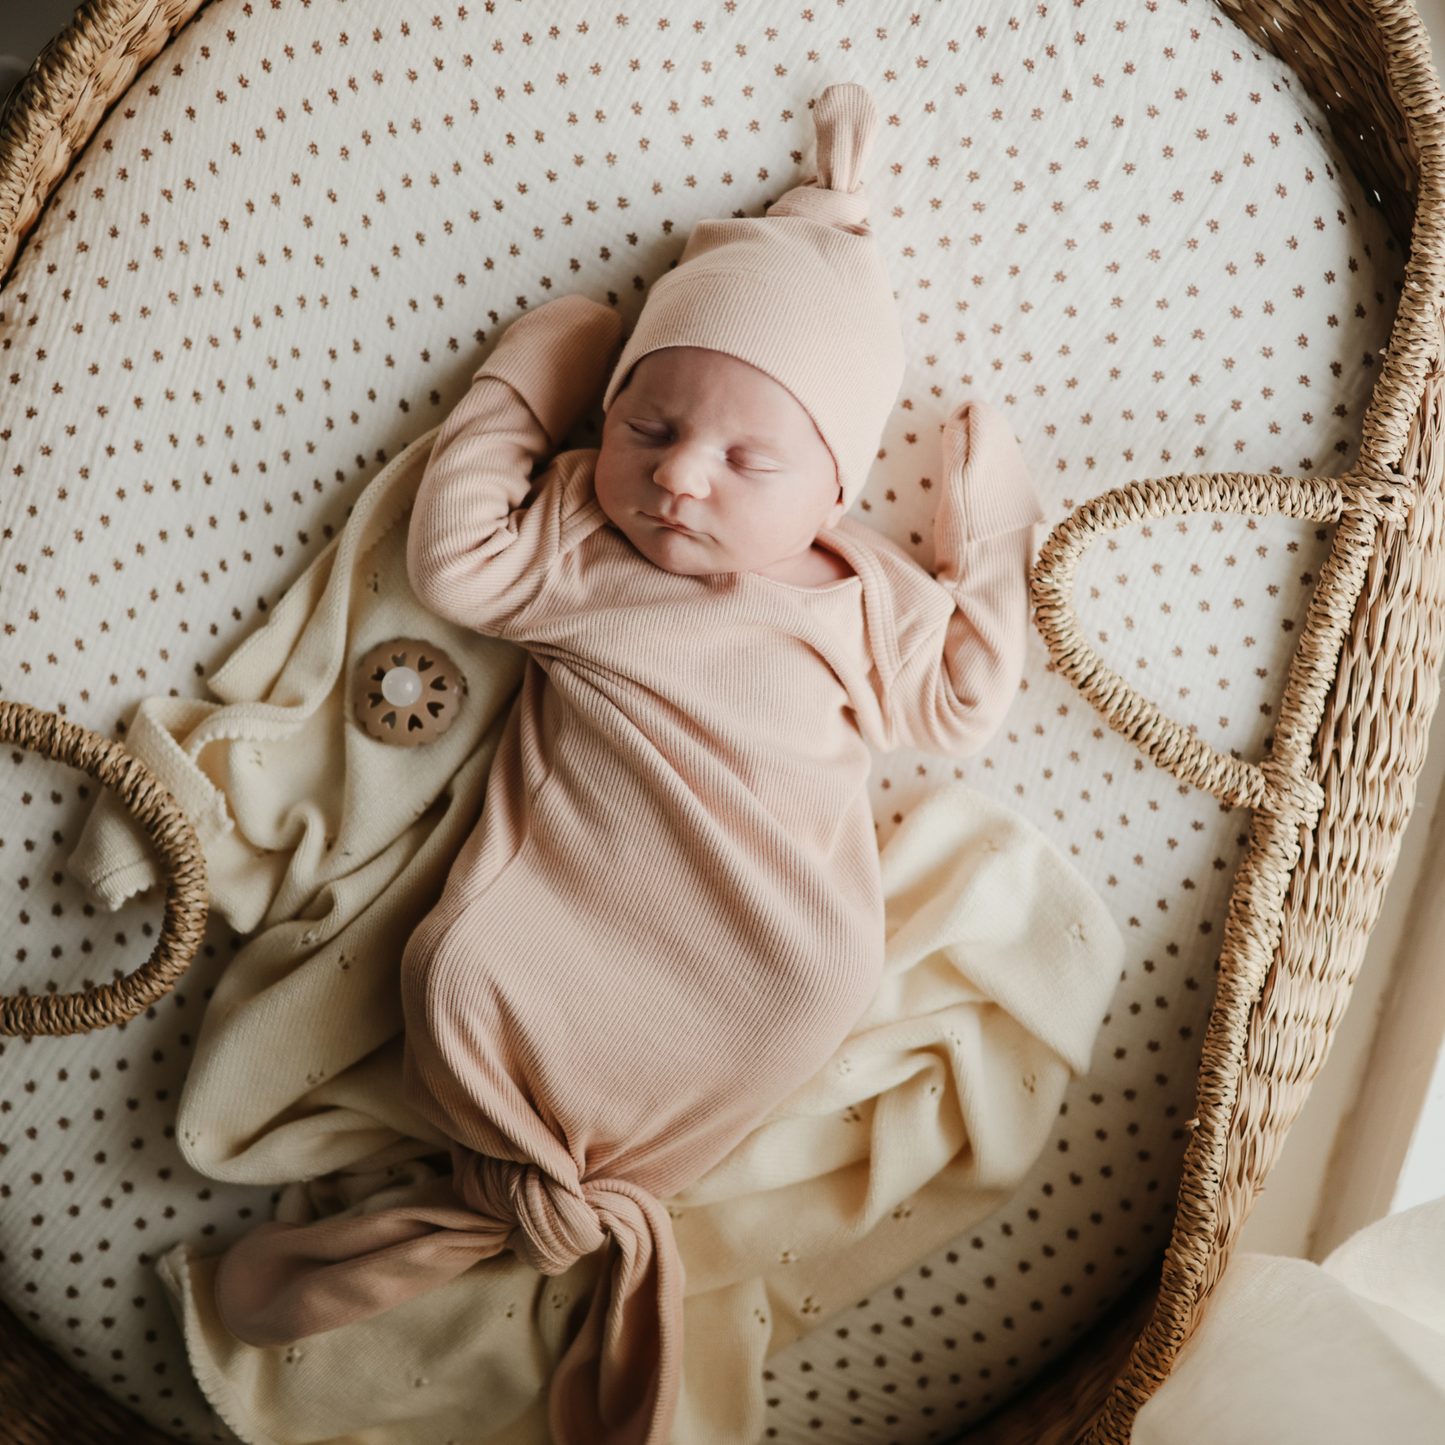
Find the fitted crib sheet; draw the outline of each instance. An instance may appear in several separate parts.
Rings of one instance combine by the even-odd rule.
[[[898,293],[909,368],[859,512],[927,564],[941,420],[968,395],[992,400],[1013,423],[1051,519],[1128,477],[1210,469],[1336,474],[1350,462],[1394,311],[1403,257],[1293,77],[1202,0],[864,7],[856,0],[783,14],[744,0],[630,7],[315,0],[213,1],[133,85],[61,185],[1,292],[0,692],[113,734],[144,695],[193,694],[343,522],[348,504],[388,457],[444,415],[511,317],[571,289],[617,305],[629,323],[698,218],[760,208],[809,172],[808,101],[841,79],[869,85],[884,117],[870,167],[871,217]],[[929,786],[956,776],[1013,805],[1065,849],[1107,902],[1126,938],[1127,961],[1088,1075],[1071,1088],[1053,1140],[1023,1188],[998,1215],[769,1359],[770,1437],[938,1440],[991,1409],[1088,1328],[1166,1242],[1226,904],[1249,819],[1155,770],[1055,677],[1034,637],[1019,698],[992,744],[965,762],[901,753],[877,759],[872,796],[883,839]],[[208,989],[238,943],[215,924],[189,977],[143,1019],[96,1036],[0,1044],[0,1297],[83,1374],[181,1439],[225,1435],[195,1388],[150,1263],[175,1241],[219,1246],[267,1214],[270,1192],[214,1185],[187,1170],[170,1136],[176,1101]],[[1260,758],[1329,530],[1283,518],[1192,517],[1141,526],[1096,546],[1079,569],[1079,611],[1103,658],[1215,746]],[[160,920],[153,902],[98,915],[62,871],[94,792],[67,770],[13,752],[0,802],[0,988],[69,988],[140,961]]]

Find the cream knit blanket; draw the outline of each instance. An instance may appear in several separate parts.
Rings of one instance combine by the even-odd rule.
[[[398,456],[363,492],[346,527],[210,682],[220,704],[160,697],[143,703],[128,738],[195,820],[208,864],[213,907],[251,940],[227,970],[208,1008],[179,1110],[178,1135],[190,1164],[214,1179],[286,1186],[277,1217],[297,1224],[327,1215],[452,1201],[435,1164],[449,1143],[404,1103],[398,959],[477,819],[490,760],[524,659],[516,649],[445,623],[419,605],[406,582],[404,524],[435,433]],[[872,1003],[826,1066],[705,1176],[666,1203],[686,1275],[684,1377],[673,1441],[750,1445],[763,1430],[762,1360],[999,1207],[1045,1144],[1069,1076],[1086,1069],[1095,1031],[1120,967],[1121,940],[1101,902],[1041,834],[998,805],[957,784],[940,790],[909,816],[881,854],[888,940],[883,981]],[[162,1261],[198,1379],[220,1414],[245,1441],[410,1445],[456,1437],[496,1445],[546,1442],[546,1382],[589,1300],[598,1257],[546,1278],[507,1251],[386,1313],[274,1350],[242,1345],[217,1320],[212,1285],[216,1262],[182,1245]],[[385,748],[367,741],[347,718],[351,668],[376,643],[415,636],[447,650],[466,677],[467,696],[451,730],[422,749]],[[158,881],[147,846],[105,794],[70,866],[108,906]]]

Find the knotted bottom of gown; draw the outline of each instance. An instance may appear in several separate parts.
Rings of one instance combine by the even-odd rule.
[[[549,1422],[555,1440],[620,1445],[664,1445],[680,1389],[684,1276],[667,1210],[646,1191],[626,1181],[600,1179],[564,1185],[534,1165],[493,1159],[453,1145],[453,1179],[434,1181],[435,1200],[326,1219],[307,1225],[267,1223],[238,1240],[223,1257],[216,1278],[216,1307],[225,1326],[242,1341],[262,1348],[283,1345],[371,1317],[437,1287],[508,1248],[545,1276],[562,1274],[584,1255],[606,1246],[608,1253],[585,1320],[554,1371],[548,1401]]]

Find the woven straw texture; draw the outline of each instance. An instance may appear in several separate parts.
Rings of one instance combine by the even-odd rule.
[[[104,1027],[133,1018],[169,992],[199,947],[208,911],[205,867],[196,835],[184,812],[150,770],[117,745],[84,728],[22,704],[0,703],[0,739],[79,769],[118,793],[155,846],[169,881],[162,933],[147,962],[130,974],[81,992],[0,997],[0,1035],[67,1035]]]
[[[1173,1235],[1159,1282],[1135,1289],[1071,1356],[969,1436],[991,1442],[1122,1444],[1140,1405],[1161,1383],[1226,1265],[1238,1232],[1325,1055],[1358,969],[1411,807],[1436,699],[1440,661],[1445,454],[1442,450],[1442,100],[1422,24],[1408,0],[1217,0],[1249,37],[1288,62],[1332,118],[1335,138],[1411,250],[1404,293],[1354,469],[1337,480],[1227,474],[1163,478],[1123,487],[1084,504],[1047,541],[1035,575],[1036,618],[1054,662],[1113,727],[1183,782],[1255,810],[1247,853],[1234,885]],[[1088,647],[1072,604],[1077,559],[1100,534],[1152,517],[1199,512],[1284,513],[1338,524],[1291,670],[1271,753],[1258,767],[1213,751],[1134,691]],[[89,0],[13,93],[0,120],[0,275],[5,274],[48,197],[109,106],[201,3],[197,0]],[[0,719],[7,739],[80,765],[120,791],[146,823],[170,873],[165,930],[150,961],[132,977],[90,995],[3,1002],[7,1031],[65,1032],[129,1018],[166,990],[189,957],[204,919],[204,872],[184,819],[110,744],[17,707]],[[164,1440],[76,1377],[0,1310],[0,1437],[23,1442]]]

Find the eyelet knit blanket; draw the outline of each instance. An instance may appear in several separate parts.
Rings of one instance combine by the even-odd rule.
[[[937,792],[908,818],[881,854],[885,950],[877,991],[833,1052],[706,1171],[662,1200],[633,1199],[647,1226],[588,1210],[598,1236],[586,1252],[563,1240],[555,1253],[511,1223],[534,1203],[525,1197],[471,1210],[483,1165],[416,1107],[404,1085],[400,958],[473,830],[525,655],[423,609],[406,580],[407,521],[436,433],[420,438],[368,486],[343,532],[210,682],[219,704],[159,697],[142,705],[128,739],[195,819],[210,872],[213,906],[251,940],[227,970],[208,1008],[181,1104],[177,1132],[191,1165],[215,1179],[287,1185],[276,1216],[233,1249],[232,1263],[285,1227],[314,1242],[291,1276],[330,1268],[328,1298],[345,1300],[353,1231],[368,1240],[362,1306],[346,1323],[288,1344],[245,1344],[227,1329],[216,1306],[217,1262],[183,1245],[162,1261],[198,1379],[223,1419],[248,1442],[349,1441],[401,1445],[458,1437],[500,1445],[553,1439],[752,1443],[763,1429],[762,1360],[1000,1206],[1046,1141],[1068,1077],[1086,1068],[1094,1034],[1120,966],[1121,941],[1102,904],[1041,834],[960,784]],[[388,748],[365,737],[346,715],[352,666],[375,645],[405,635],[445,648],[464,674],[468,691],[453,727],[427,748]],[[156,881],[153,861],[118,806],[101,802],[70,866],[111,905]],[[601,1427],[558,1415],[549,1385],[563,1360]],[[274,1300],[291,1281],[264,1277],[265,1247],[232,1286]],[[396,1260],[394,1306],[371,1314],[378,1260]],[[444,1242],[418,1257],[415,1240]]]

